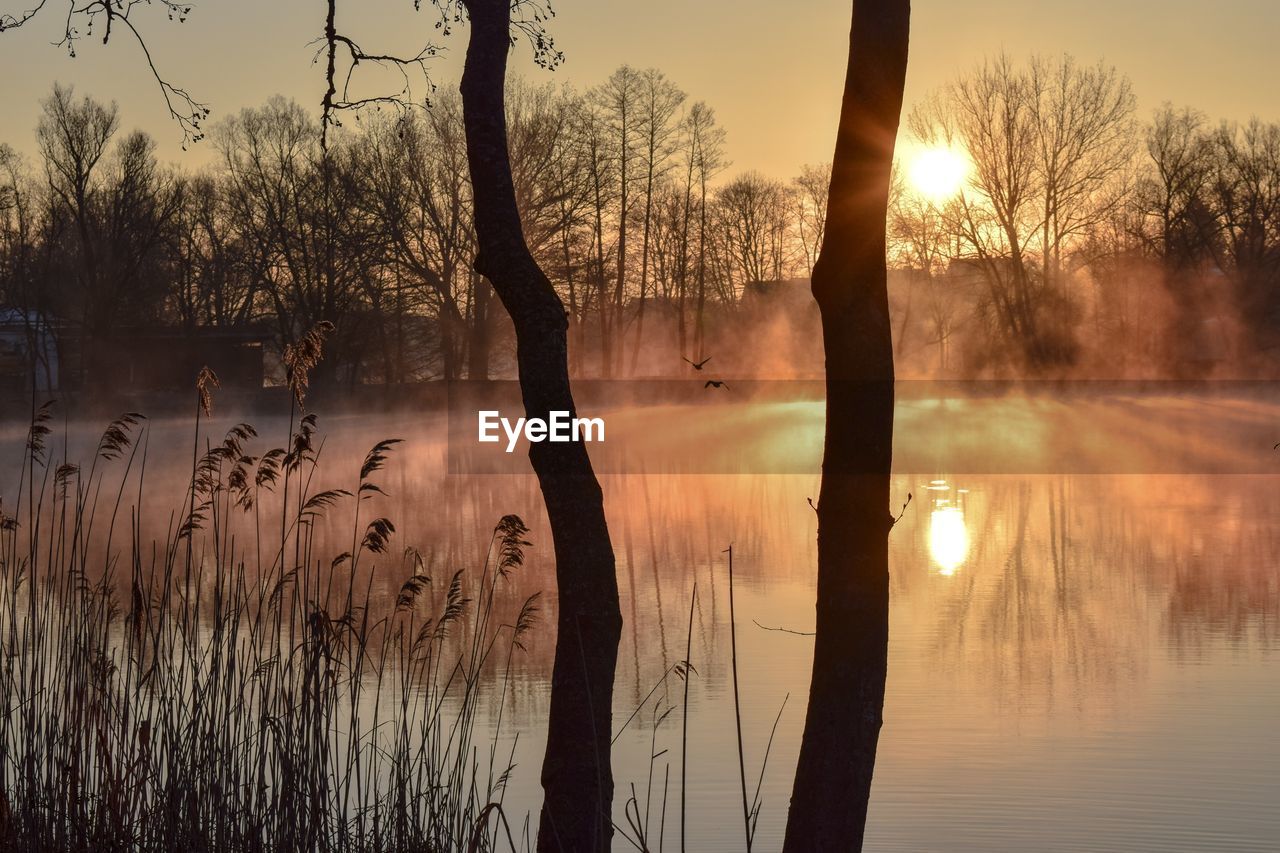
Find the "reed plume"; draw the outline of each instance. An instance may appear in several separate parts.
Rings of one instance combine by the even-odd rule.
[[[333,324],[325,319],[315,324],[311,329],[295,342],[286,346],[283,355],[288,385],[299,408],[303,409],[310,381],[310,373],[319,363],[323,354],[323,346],[326,339],[336,328]]]
[[[511,660],[536,624],[536,595],[508,614],[496,591],[524,562],[524,523],[512,515],[500,520],[482,565],[450,574],[436,592],[432,552],[406,547],[404,560],[369,566],[359,581],[351,554],[321,555],[310,532],[297,536],[297,553],[272,565],[259,533],[259,516],[279,512],[286,529],[309,531],[324,517],[360,506],[349,490],[310,490],[319,462],[315,417],[307,416],[288,450],[253,451],[254,427],[239,423],[195,458],[178,525],[154,544],[143,535],[140,507],[145,499],[145,419],[131,412],[109,423],[86,468],[68,460],[48,470],[51,405],[36,409],[25,447],[24,484],[17,504],[0,501],[0,706],[0,850],[151,851],[493,851],[498,837],[476,829],[498,810],[513,764],[497,747],[500,731],[490,731],[489,764],[476,759],[482,685],[501,683],[504,703]],[[398,441],[386,439],[366,454],[358,473],[362,501],[384,494],[375,481]],[[396,525],[381,515],[365,525],[357,550],[386,561]],[[297,474],[297,501],[260,500],[285,472]],[[401,571],[407,578],[390,598],[375,591],[372,576]],[[214,379],[202,371],[201,415]],[[117,496],[99,507],[99,491]],[[126,537],[112,540],[122,519]]]

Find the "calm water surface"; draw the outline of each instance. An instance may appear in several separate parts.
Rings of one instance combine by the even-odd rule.
[[[910,401],[901,407],[894,494],[909,504],[891,538],[892,599],[889,680],[866,849],[887,851],[1280,850],[1280,534],[1280,463],[1270,448],[1280,436],[1280,407],[1265,401],[1133,397],[1083,401]],[[757,851],[779,849],[803,718],[811,657],[815,559],[815,473],[750,473],[755,458],[764,470],[815,471],[823,411],[814,404],[725,406],[709,411],[634,410],[616,413],[609,449],[627,448],[627,463],[600,463],[625,613],[615,701],[616,850],[628,850],[629,822],[647,822],[654,849],[678,850],[682,681],[662,675],[685,656],[693,594],[688,776],[688,850],[744,850],[730,671],[727,547],[733,544],[740,681],[749,789],[761,782]],[[526,475],[447,476],[451,460],[441,417],[349,416],[322,418],[326,487],[351,480],[367,447],[382,437],[407,439],[381,480],[390,496],[378,510],[396,520],[400,545],[417,544],[437,573],[479,563],[490,527],[505,512],[529,520],[535,544],[510,596],[554,588],[550,548],[535,481]],[[535,814],[555,619],[549,607],[522,660],[501,741],[519,731],[507,812]],[[190,455],[189,424],[161,420],[151,426],[150,489],[180,500]],[[696,473],[639,474],[677,453],[731,457],[739,468],[702,465]],[[377,584],[390,596],[405,577],[398,560],[378,568]],[[21,431],[4,432],[5,461],[12,461]],[[88,430],[71,427],[72,447],[90,441]],[[259,419],[263,431],[284,434],[285,423]],[[241,418],[219,412],[214,434]],[[776,721],[768,765],[760,769]],[[6,488],[16,471],[0,469]]]

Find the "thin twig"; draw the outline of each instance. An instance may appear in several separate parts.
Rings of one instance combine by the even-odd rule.
[[[783,627],[772,627],[764,625],[753,619],[752,621],[760,628],[764,630],[791,634],[799,636],[806,636],[810,637],[815,636],[815,632],[809,632],[799,631]]]

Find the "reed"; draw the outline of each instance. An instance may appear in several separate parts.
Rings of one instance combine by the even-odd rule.
[[[120,851],[484,851],[514,847],[501,806],[513,759],[486,720],[479,744],[481,711],[507,703],[511,663],[537,619],[536,595],[514,611],[500,591],[523,561],[526,526],[513,515],[501,519],[476,570],[435,577],[422,553],[410,548],[393,558],[396,527],[363,509],[382,491],[375,479],[397,442],[380,441],[352,474],[352,489],[315,490],[322,450],[313,413],[291,418],[287,446],[255,452],[256,430],[236,424],[217,444],[201,438],[200,419],[209,417],[216,376],[201,374],[190,481],[164,537],[145,537],[148,426],[141,414],[129,413],[108,424],[89,466],[52,458],[53,407],[46,404],[33,412],[15,503],[0,506],[0,850]],[[353,530],[349,552],[322,555],[316,530],[346,514]],[[307,378],[301,369],[290,377],[299,410]],[[315,362],[309,349],[296,363]]]
[[[0,851],[285,851],[481,853],[532,849],[530,816],[513,832],[504,803],[518,737],[503,730],[515,659],[538,620],[537,594],[514,606],[505,589],[524,563],[528,529],[516,515],[501,518],[473,570],[436,574],[429,553],[397,545],[394,521],[369,510],[386,494],[376,480],[401,440],[379,440],[352,470],[348,488],[320,488],[323,448],[318,417],[305,411],[306,391],[327,330],[320,326],[288,352],[290,411],[284,445],[264,448],[254,426],[236,423],[216,443],[205,436],[219,380],[207,367],[196,380],[189,480],[158,512],[147,476],[150,423],[140,413],[125,413],[107,425],[88,460],[70,460],[67,424],[58,445],[55,405],[33,405],[14,501],[0,503]],[[680,707],[680,849],[687,848],[686,819],[695,586],[691,598],[684,659],[671,665],[613,735],[614,742],[643,715],[650,730],[647,776],[622,804],[619,838],[645,853],[664,849],[672,767],[658,732]],[[729,598],[734,710],[746,846],[752,846],[773,734],[765,748],[754,797],[748,797],[738,676],[732,557],[729,549]],[[145,524],[167,514],[169,521],[161,535]],[[684,682],[678,701],[669,691],[672,675]]]
[[[726,551],[728,558],[728,584],[731,667],[736,732],[745,838],[745,850],[750,853],[752,847],[754,822],[751,808],[748,803],[745,756],[743,745],[743,730],[738,674],[738,657],[737,652],[733,560],[733,549],[731,544]]]

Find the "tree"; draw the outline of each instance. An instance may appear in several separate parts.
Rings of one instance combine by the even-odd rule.
[[[225,171],[229,209],[241,237],[262,254],[253,267],[262,280],[257,286],[271,302],[281,341],[292,342],[320,322],[334,323],[338,329],[330,345],[336,358],[320,363],[324,378],[332,379],[336,365],[345,361],[354,382],[360,360],[374,335],[361,335],[360,324],[367,316],[371,289],[385,266],[385,238],[362,202],[368,177],[350,145],[331,150],[322,149],[320,127],[297,103],[276,96],[260,109],[246,109],[219,124],[214,133]]]
[[[1133,117],[1135,99],[1129,81],[1108,65],[1080,66],[1071,56],[1065,55],[1054,61],[1034,56],[1027,71],[1042,195],[1041,254],[1043,279],[1048,283],[1061,276],[1064,252],[1070,241],[1110,218],[1125,200],[1126,184],[1122,179],[1131,162],[1137,130]]]
[[[883,706],[887,661],[889,584],[888,535],[895,521],[888,511],[894,406],[892,333],[888,309],[885,229],[895,141],[902,104],[908,51],[910,0],[854,0],[849,59],[834,158],[826,228],[811,286],[821,314],[826,365],[827,413],[821,488],[818,505],[818,598],[813,670],[808,707],[784,842],[786,852],[861,849]]]
[[[163,283],[159,272],[160,258],[181,201],[175,182],[156,162],[153,139],[141,132],[131,132],[111,144],[118,127],[117,109],[86,98],[77,100],[72,89],[57,86],[44,102],[37,133],[49,194],[49,219],[54,227],[68,226],[74,239],[59,242],[59,253],[74,273],[74,286],[58,288],[61,312],[79,319],[90,347],[111,334],[120,321],[153,319],[162,300]],[[83,368],[88,369],[97,363],[91,351],[85,351]]]
[[[1157,111],[1145,135],[1147,162],[1139,177],[1135,197],[1136,214],[1140,219],[1138,234],[1148,254],[1156,260],[1162,284],[1172,299],[1174,315],[1168,331],[1166,352],[1174,366],[1192,362],[1204,343],[1200,340],[1204,317],[1204,265],[1214,262],[1217,230],[1210,204],[1209,191],[1214,169],[1214,145],[1203,116],[1192,109],[1176,110],[1168,103]]]
[[[697,232],[697,258],[694,268],[695,299],[694,348],[699,359],[703,357],[705,338],[705,315],[710,233],[710,182],[729,164],[724,156],[725,130],[717,125],[713,110],[702,101],[693,105],[686,116],[684,123],[686,169],[691,186],[696,187],[698,227]],[[684,355],[683,331],[681,335],[681,355]],[[683,329],[684,315],[682,309],[680,322]]]
[[[182,186],[169,171],[160,166],[155,155],[155,140],[140,130],[125,135],[118,143],[110,159],[102,195],[100,261],[102,266],[99,290],[89,302],[95,320],[86,322],[87,327],[108,330],[121,316],[135,320],[156,320],[165,287],[163,265],[168,245],[182,202]]]
[[[591,197],[588,153],[580,134],[579,113],[581,99],[568,88],[558,88],[551,84],[535,86],[515,77],[508,85],[507,102],[508,134],[518,209],[531,252],[565,299],[570,323],[570,363],[580,368],[585,334],[585,312],[589,294],[581,289],[578,274],[585,263],[578,251],[585,253]]]
[[[410,281],[409,305],[428,305],[437,317],[443,378],[451,381],[462,377],[464,353],[469,357],[471,379],[488,377],[488,316],[476,298],[479,289],[470,269],[476,250],[460,99],[450,92],[435,100],[432,109],[423,115],[409,113],[390,120],[368,122],[360,149],[367,179],[365,201],[386,242],[398,281]],[[396,300],[405,302],[404,288],[397,288]]]
[[[94,211],[97,192],[98,168],[118,127],[117,107],[100,104],[87,97],[77,104],[72,89],[56,85],[51,96],[42,103],[42,114],[37,127],[37,138],[50,194],[75,229],[77,239],[76,268],[79,291],[87,297],[99,290],[100,267],[98,253],[97,224]],[[85,298],[82,316],[93,319],[92,299]]]
[[[1277,332],[1280,328],[1280,124],[1267,124],[1255,118],[1243,126],[1223,125],[1213,136],[1215,166],[1212,188],[1212,201],[1221,245],[1218,268],[1232,276],[1240,313],[1249,324],[1259,347],[1266,350],[1274,347]]]
[[[22,158],[7,145],[0,143],[0,301],[38,312],[42,307],[42,289],[37,286],[39,279],[37,264],[38,237],[34,193]]]
[[[641,73],[639,106],[640,156],[644,169],[644,204],[642,217],[641,274],[635,333],[630,372],[635,374],[643,339],[644,316],[649,284],[651,237],[653,224],[655,192],[667,172],[674,149],[674,140],[679,128],[676,119],[678,111],[686,95],[659,71],[651,68]]]
[[[591,93],[606,122],[607,142],[614,165],[617,205],[616,232],[616,275],[611,302],[608,340],[611,350],[606,357],[603,376],[608,377],[621,370],[621,358],[625,324],[625,308],[628,261],[628,246],[631,206],[634,202],[632,185],[637,154],[636,149],[640,142],[640,124],[642,73],[624,64]]]
[[[1093,225],[1105,221],[1123,200],[1123,172],[1131,160],[1133,96],[1128,81],[1108,66],[1081,67],[1070,56],[1051,62],[1037,57],[1021,69],[1004,54],[962,77],[918,107],[910,117],[910,128],[919,141],[963,149],[973,164],[970,186],[945,208],[950,229],[967,245],[971,258],[985,279],[995,335],[1021,351],[1025,365],[1035,371],[1070,362],[1076,355],[1069,325],[1069,300],[1062,282],[1063,258]]]
[[[793,216],[796,226],[805,275],[811,276],[825,231],[827,199],[830,189],[831,164],[821,166],[803,165],[800,175],[792,180],[792,192]]]
[[[613,551],[603,508],[603,496],[583,442],[533,442],[529,458],[542,491],[553,540],[559,598],[557,640],[542,780],[545,796],[539,827],[538,850],[608,851],[611,839],[613,782],[610,761],[612,696],[621,621]],[[506,113],[506,64],[513,39],[523,35],[533,47],[535,62],[549,68],[561,58],[541,25],[550,12],[531,0],[436,0],[440,28],[447,34],[453,25],[468,19],[470,31],[460,89],[476,238],[475,271],[491,281],[515,328],[518,376],[527,418],[549,418],[551,410],[576,414],[568,370],[568,317],[554,287],[531,253],[520,216]],[[325,36],[329,56],[322,128],[333,122],[335,111],[359,105],[335,96],[335,46],[343,42],[351,51],[353,66],[364,53],[339,35],[335,26],[336,0],[330,0]]]
[[[213,174],[201,174],[182,179],[180,193],[182,202],[166,254],[170,286],[169,311],[180,324],[186,328],[245,326],[254,316],[262,276],[253,271],[254,253],[233,227],[225,183]]]
[[[940,370],[948,369],[949,341],[953,332],[956,283],[939,280],[945,270],[951,237],[945,216],[933,201],[902,186],[900,175],[896,174],[889,209],[888,231],[891,241],[891,250],[900,268],[908,277],[907,305],[899,311],[899,332],[897,336],[896,353],[899,359],[906,353],[912,303],[916,283],[925,288],[926,307],[932,340],[927,342],[938,346]]]
[[[732,180],[716,193],[716,205],[727,251],[727,260],[733,277],[744,286],[749,283],[781,280],[788,268],[787,245],[788,218],[787,193],[785,185],[756,172],[748,172]]]
[[[588,315],[603,298],[604,266],[603,219],[607,205],[605,191],[611,183],[602,155],[598,117],[586,100],[567,87],[529,86],[518,79],[510,85],[508,111],[514,176],[518,204],[530,249],[562,295],[569,315],[570,365],[573,375],[581,375],[585,370]]]
[[[1212,174],[1214,159],[1213,141],[1206,129],[1206,119],[1200,112],[1189,108],[1178,110],[1166,103],[1155,114],[1145,133],[1145,148],[1148,159],[1147,168],[1139,181],[1136,199],[1140,215],[1154,224],[1154,228],[1144,229],[1144,236],[1151,250],[1173,269],[1194,266],[1204,255],[1204,235],[1199,224],[1198,210],[1207,210],[1206,197]]]
[[[617,164],[612,156],[607,134],[608,124],[602,109],[588,98],[578,103],[574,119],[575,134],[583,157],[586,175],[586,191],[588,195],[590,239],[587,263],[589,281],[594,286],[598,344],[599,375],[606,378],[611,374],[613,353],[611,298],[608,292],[609,271],[608,263],[613,254],[610,246],[606,245],[606,219],[615,199]]]
[[[542,782],[545,794],[538,834],[538,850],[608,851],[612,837],[611,706],[621,621],[613,551],[603,508],[603,497],[584,443],[530,443],[530,459],[544,497],[554,545],[559,606],[558,628]],[[513,24],[510,0],[462,0],[471,25],[461,87],[478,245],[475,268],[492,282],[516,329],[519,379],[527,417],[547,418],[552,410],[576,412],[568,374],[566,311],[547,277],[535,261],[524,239],[512,174],[505,111],[505,78]],[[523,31],[532,40],[538,60],[552,61],[546,37],[539,28]]]

